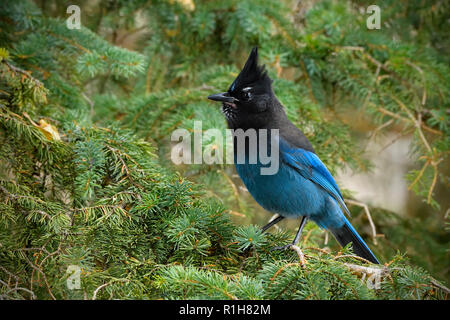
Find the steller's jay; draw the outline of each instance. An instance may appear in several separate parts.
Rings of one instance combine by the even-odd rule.
[[[230,87],[227,92],[211,95],[209,99],[222,102],[222,110],[230,129],[256,130],[258,142],[262,139],[269,145],[272,140],[269,134],[260,135],[260,129],[267,129],[266,133],[274,129],[278,129],[278,139],[279,165],[278,170],[275,174],[267,175],[261,174],[262,163],[258,160],[253,163],[249,161],[249,139],[246,140],[244,161],[236,162],[236,155],[238,150],[235,136],[233,140],[234,144],[235,166],[240,177],[253,197],[264,209],[280,215],[262,228],[263,232],[284,218],[295,218],[302,217],[299,229],[292,243],[277,249],[285,249],[298,243],[302,230],[309,218],[321,227],[330,231],[341,245],[345,246],[351,242],[353,250],[356,254],[374,263],[380,263],[344,215],[343,211],[350,214],[339,189],[331,174],[316,154],[312,146],[305,136],[293,123],[289,121],[282,105],[275,96],[272,87],[272,81],[267,74],[264,66],[259,66],[256,46],[251,52],[249,57],[242,70]]]

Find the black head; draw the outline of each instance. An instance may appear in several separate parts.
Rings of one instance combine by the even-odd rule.
[[[245,65],[237,77],[231,85],[227,92],[212,95],[207,98],[209,99],[222,102],[222,110],[231,128],[257,128],[263,125],[262,123],[267,117],[267,113],[271,111],[273,99],[275,99],[272,88],[272,81],[267,74],[264,66],[258,66],[258,56],[257,47],[253,48]]]

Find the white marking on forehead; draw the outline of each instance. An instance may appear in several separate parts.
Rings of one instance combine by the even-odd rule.
[[[245,92],[246,92],[252,89],[252,87],[245,87],[247,88],[243,88],[242,91]]]

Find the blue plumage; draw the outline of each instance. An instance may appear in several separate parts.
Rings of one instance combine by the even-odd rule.
[[[312,181],[320,186],[330,195],[335,199],[346,213],[350,215],[350,213],[344,202],[343,197],[333,177],[317,155],[314,153],[300,148],[292,147],[280,136],[279,146],[280,144],[280,154],[284,163],[293,168],[304,178]]]
[[[271,212],[275,212],[286,218],[306,217],[317,223],[321,227],[331,231],[340,243],[344,246],[352,241],[354,252],[374,263],[379,263],[369,248],[344,215],[343,210],[349,213],[341,193],[333,177],[317,155],[301,148],[293,147],[281,136],[279,142],[279,157],[280,161],[278,173],[271,175],[261,175],[261,170],[262,165],[258,160],[256,164],[250,164],[248,160],[244,163],[235,163],[236,170],[252,196],[263,208]]]
[[[236,170],[254,199],[265,209],[272,212],[276,212],[285,217],[292,218],[306,216],[314,221],[324,228],[332,227],[337,228],[344,224],[345,218],[335,199],[343,203],[342,196],[332,176],[316,155],[308,151],[292,147],[280,136],[280,164],[278,172],[274,175],[260,175],[261,164],[236,164]]]

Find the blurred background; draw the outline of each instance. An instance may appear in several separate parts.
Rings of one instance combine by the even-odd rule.
[[[274,83],[275,93],[286,108],[289,117],[308,137],[320,157],[334,175],[346,198],[353,216],[351,220],[382,261],[389,262],[399,251],[438,278],[449,283],[449,256],[448,127],[450,79],[448,34],[450,5],[448,1],[366,1],[300,0],[201,1],[197,0],[69,1],[37,0],[33,2],[12,2],[2,9],[3,23],[19,23],[13,38],[2,33],[2,41],[18,63],[38,77],[58,100],[46,108],[48,119],[62,124],[75,122],[82,126],[98,125],[128,130],[157,147],[160,162],[168,168],[200,184],[205,196],[215,198],[225,204],[237,224],[265,224],[272,215],[260,208],[251,198],[231,165],[173,165],[170,160],[170,134],[177,128],[193,129],[193,121],[203,121],[203,131],[214,127],[225,131],[226,125],[218,106],[205,98],[210,94],[226,90],[238,73],[253,46],[259,46],[260,62],[265,64]],[[310,222],[304,235],[314,237],[325,247],[339,248],[334,240]],[[66,10],[70,4],[80,8],[81,29],[71,30],[63,26],[73,13]],[[110,50],[93,38],[92,34],[99,35],[106,43],[132,51]],[[203,149],[222,148],[224,141],[205,140]],[[284,221],[279,227],[296,230],[298,221]],[[58,65],[44,55],[49,48]],[[379,10],[368,10],[369,5],[377,5]],[[115,58],[129,63],[116,63]]]

